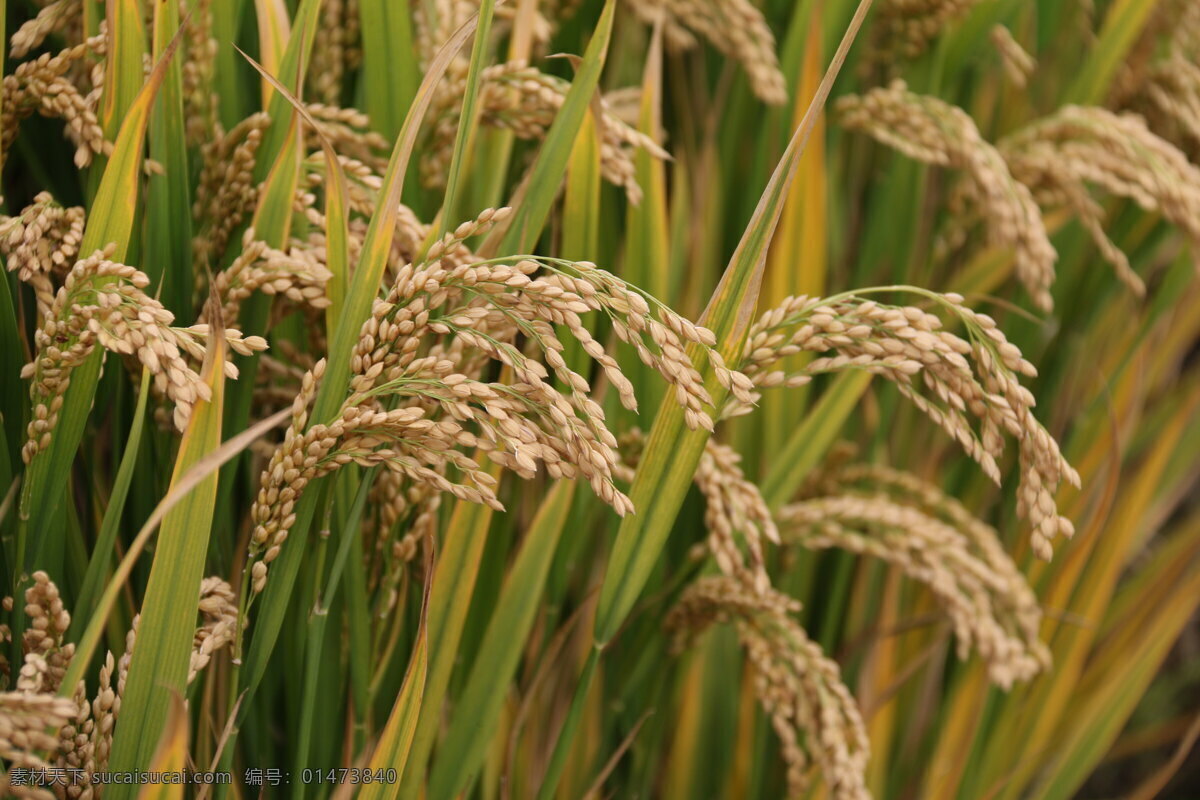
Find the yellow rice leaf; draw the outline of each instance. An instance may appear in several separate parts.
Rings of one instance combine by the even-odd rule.
[[[109,0],[106,4],[106,17],[108,33],[109,53],[105,61],[105,79],[100,118],[106,137],[111,136],[123,126],[126,115],[138,95],[143,83],[143,58],[147,51],[144,21],[141,4],[136,0]]]
[[[1196,569],[1197,554],[1200,550],[1200,526],[1194,516],[1181,536],[1189,547],[1177,557],[1156,563],[1156,579],[1146,583],[1139,609],[1113,636],[1113,645],[1103,657],[1092,660],[1071,698],[1069,715],[1065,715],[1045,759],[1031,796],[1048,800],[1066,800],[1074,795],[1115,740],[1200,602],[1200,569]]]
[[[664,775],[663,796],[665,800],[682,800],[696,796],[694,787],[696,768],[695,759],[703,752],[699,745],[703,724],[703,710],[705,706],[704,687],[704,675],[708,660],[704,658],[705,648],[701,646],[689,655],[680,673],[676,702],[678,710],[672,722],[674,731],[666,757]]]
[[[938,729],[935,748],[929,761],[922,795],[930,800],[955,800],[959,795],[959,786],[970,762],[969,755],[981,720],[988,691],[988,682],[985,668],[982,663],[976,662],[967,666],[958,682],[953,689],[946,704],[946,714]]]
[[[290,20],[284,0],[255,0],[255,9],[259,35],[259,51],[261,62],[268,73],[275,75],[280,74],[284,54],[290,35]],[[268,108],[273,91],[271,84],[264,79],[261,87],[263,108]]]
[[[1069,625],[1059,625],[1051,643],[1054,665],[1053,671],[1040,677],[1023,691],[1024,703],[1008,705],[993,731],[983,778],[994,781],[1003,775],[1008,779],[1003,797],[1015,797],[1026,787],[1039,768],[1041,761],[1037,756],[1050,746],[1060,721],[1070,706],[1074,687],[1081,676],[1105,610],[1111,600],[1114,589],[1131,553],[1131,544],[1142,530],[1142,520],[1153,502],[1164,470],[1200,397],[1177,411],[1171,423],[1135,473],[1124,478],[1121,485],[1121,499],[1092,545],[1090,559],[1067,606],[1055,606],[1069,612],[1076,621]],[[1032,719],[1022,717],[1021,708],[1038,710]]]
[[[886,782],[889,775],[889,765],[885,755],[891,751],[893,739],[896,733],[898,708],[896,698],[887,696],[893,689],[900,671],[898,648],[898,637],[889,632],[900,622],[900,585],[901,571],[893,567],[887,571],[880,608],[874,623],[877,630],[884,632],[872,645],[860,675],[857,697],[868,715],[866,720],[872,755],[867,768],[867,784],[873,795],[879,797],[885,796]]]
[[[197,484],[164,518],[143,602],[136,647],[129,669],[119,722],[115,729],[110,767],[117,771],[135,770],[148,763],[166,726],[173,696],[185,694],[201,584],[216,498],[218,475],[213,473]],[[171,483],[177,484],[188,471],[220,448],[225,382],[224,370],[226,344],[223,335],[211,335],[202,376],[211,394],[210,400],[198,400],[181,441]],[[224,327],[215,296],[209,304],[215,312],[212,329],[220,332]],[[133,796],[131,787],[112,786],[110,792],[117,798]]]
[[[425,766],[439,730],[442,716],[441,704],[447,689],[481,562],[485,542],[492,517],[491,509],[481,504],[457,502],[443,536],[443,545],[430,581],[427,622],[430,653],[424,698],[413,730],[410,756],[411,768],[401,780],[398,797],[415,798],[424,782]],[[489,462],[484,469],[495,478],[500,474],[500,468]]]
[[[826,287],[828,214],[825,133],[825,114],[819,113],[813,127],[812,138],[799,159],[795,181],[787,195],[778,230],[769,251],[762,300],[762,310],[776,306],[789,296],[805,294],[818,297],[824,294]],[[810,15],[807,38],[796,83],[796,95],[793,110],[793,124],[799,126],[806,109],[803,99],[813,96],[822,78],[822,62],[820,8],[817,4]]]
[[[148,771],[166,775],[179,775],[186,769],[188,757],[188,721],[187,710],[180,695],[172,695],[169,717],[157,750],[148,767]],[[148,783],[143,785],[137,796],[138,800],[182,800],[185,795],[183,783]]]
[[[429,586],[427,585],[415,644],[401,689],[369,763],[369,769],[395,769],[402,777],[408,774],[407,768],[425,691],[429,657],[429,644],[427,611],[429,598]],[[365,800],[393,800],[400,796],[401,784],[376,782],[364,785],[359,797]],[[424,764],[414,765],[419,772]]]
[[[828,196],[826,166],[825,115],[821,112],[815,121],[810,142],[800,157],[795,181],[787,195],[778,230],[769,251],[760,310],[765,311],[778,305],[787,297],[800,295],[821,296],[825,293],[827,265]],[[760,414],[762,432],[756,445],[765,463],[773,463],[786,436],[795,428],[804,413],[808,395],[807,388],[786,394],[768,393],[762,400]],[[823,60],[820,5],[812,4],[807,23],[807,36],[799,64],[793,108],[793,125],[799,125],[806,110],[804,100],[814,94],[821,80]],[[786,370],[800,365],[804,356],[798,356],[786,362]]]

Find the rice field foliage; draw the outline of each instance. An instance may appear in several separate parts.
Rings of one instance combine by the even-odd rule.
[[[4,53],[0,136],[0,792],[17,797],[756,798],[1182,798],[1197,779],[1196,623],[1200,594],[1200,280],[1200,6],[1188,0],[829,0],[9,0],[0,17]],[[139,786],[110,779],[135,770],[228,774],[225,785]]]

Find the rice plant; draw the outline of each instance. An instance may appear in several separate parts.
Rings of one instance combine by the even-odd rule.
[[[1189,0],[829,0],[10,0],[0,17],[5,53],[0,114],[0,583],[0,787],[15,797],[579,798],[1183,798],[1196,783],[1196,611],[1200,601],[1200,363],[1200,6]]]

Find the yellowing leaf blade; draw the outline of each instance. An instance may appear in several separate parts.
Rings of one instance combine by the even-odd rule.
[[[201,583],[217,492],[217,476],[214,472],[196,485],[164,518],[142,606],[137,643],[129,669],[120,720],[115,729],[110,767],[116,771],[132,771],[149,762],[167,722],[173,694],[181,696],[186,690]],[[211,393],[210,401],[198,400],[182,439],[174,468],[173,483],[177,482],[194,466],[220,447],[224,391],[225,342],[223,336],[215,335],[210,339],[203,377]],[[114,786],[111,793],[118,798],[133,796],[131,788]],[[218,310],[212,330],[224,330]],[[210,308],[216,309],[217,299],[211,299]]]

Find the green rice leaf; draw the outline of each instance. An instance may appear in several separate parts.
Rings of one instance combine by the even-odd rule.
[[[800,487],[810,470],[817,466],[836,440],[846,422],[857,407],[872,378],[871,372],[852,370],[837,375],[802,422],[790,435],[776,457],[762,484],[763,497],[771,508],[778,508],[788,502]]]
[[[150,392],[150,373],[148,368],[143,368],[137,403],[131,427],[92,554],[76,604],[76,611],[66,638],[70,641],[78,641],[84,627],[98,605],[104,581],[107,577],[134,471],[139,455],[146,414],[146,408]]]
[[[145,272],[159,288],[163,304],[179,317],[190,313],[194,283],[192,268],[192,221],[190,172],[184,123],[182,75],[182,65],[178,60],[168,62],[167,72],[153,107],[149,124],[149,156],[163,166],[165,173],[148,178],[145,235]],[[180,30],[179,0],[160,0],[154,3],[153,52],[155,59],[161,58],[172,37]]]
[[[1114,77],[1139,36],[1156,4],[1154,0],[1117,0],[1108,7],[1102,28],[1082,69],[1078,72],[1066,98],[1067,102],[1085,105],[1094,105],[1103,101]]]
[[[477,26],[467,73],[462,106],[460,112],[453,150],[446,181],[446,189],[442,204],[440,230],[443,235],[449,230],[458,212],[465,176],[465,168],[470,144],[474,140],[478,121],[477,107],[479,98],[480,78],[488,51],[488,38],[491,30],[495,7],[495,0],[482,0],[477,17]]]
[[[229,130],[248,114],[249,106],[240,72],[240,59],[234,48],[239,36],[245,9],[246,0],[227,0],[212,4],[213,33],[217,46],[214,68],[214,77],[219,106],[218,115],[224,129]]]
[[[9,278],[5,275],[0,277],[0,382],[7,387],[23,387],[20,377],[23,361],[24,346],[21,339],[13,296],[10,291]],[[26,436],[26,405],[23,401],[24,393],[11,388],[0,394],[0,415],[7,444],[6,452],[0,452],[0,457],[8,461],[9,475],[21,465],[20,448]]]
[[[526,641],[531,630],[552,560],[565,526],[575,486],[571,481],[559,481],[547,494],[523,539],[520,549],[506,577],[478,653],[472,663],[467,683],[457,701],[455,711],[431,772],[427,796],[431,800],[450,800],[465,790],[482,764],[487,746],[496,730],[509,687],[515,677],[522,651],[514,643]]]
[[[596,261],[599,257],[599,231],[601,215],[601,192],[602,184],[600,143],[594,110],[589,108],[574,144],[567,172],[562,211],[562,236],[561,249],[562,257],[576,261]],[[575,372],[584,374],[588,364],[588,357],[577,340],[569,336],[562,337],[564,347],[563,356],[568,366]]]
[[[119,594],[125,590],[137,560],[165,517],[190,495],[192,489],[206,481],[226,463],[241,453],[265,434],[290,418],[291,409],[283,409],[251,426],[223,443],[220,447],[196,463],[183,475],[174,481],[169,492],[156,506],[128,547],[93,611],[61,683],[60,695],[70,696],[95,654],[106,624]]]
[[[643,192],[642,202],[637,205],[629,204],[626,216],[626,242],[622,277],[656,297],[669,302],[668,268],[670,257],[665,164],[653,154],[640,147],[634,157],[635,177]],[[656,26],[648,53],[641,88],[638,130],[661,145],[662,63],[662,26]],[[626,351],[621,354],[622,369],[640,389],[639,403],[648,408],[658,408],[665,393],[652,370],[641,362],[637,355]],[[633,416],[622,408],[621,416]]]
[[[111,0],[105,4],[110,55],[105,61],[105,76],[100,118],[106,135],[112,135],[124,126],[124,121],[140,92],[143,84],[143,59],[147,51],[142,7],[138,0]]]
[[[421,72],[412,30],[410,0],[360,0],[359,11],[361,20],[363,55],[363,106],[375,130],[392,140],[398,136],[421,79]]]
[[[428,613],[430,590],[427,584],[422,605],[421,618],[414,647],[402,686],[369,763],[371,769],[395,769],[402,778],[410,774],[410,753],[415,737],[427,680],[430,646],[428,626]],[[394,800],[401,796],[401,783],[375,783],[365,786],[360,796],[366,800]]]

